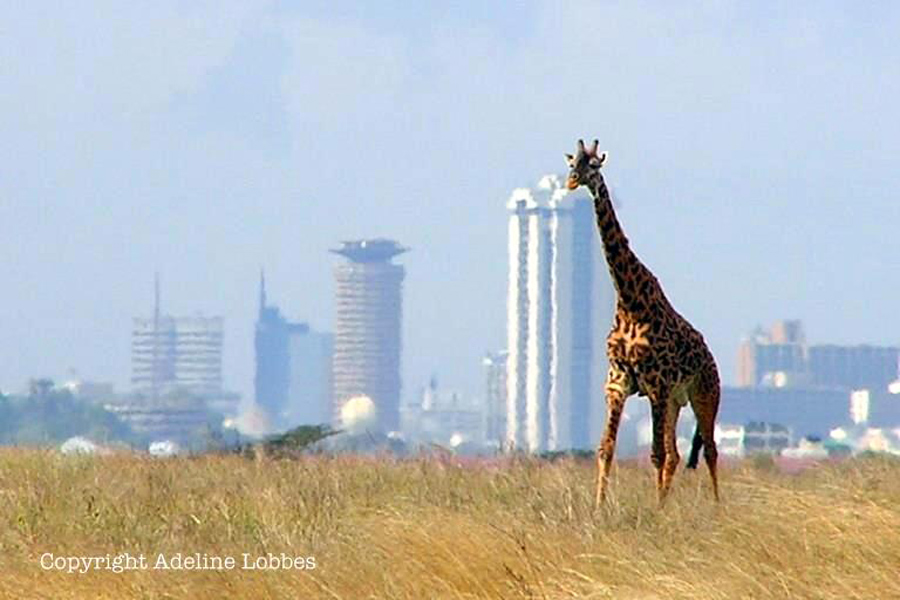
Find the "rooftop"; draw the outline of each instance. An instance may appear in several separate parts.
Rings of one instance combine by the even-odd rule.
[[[330,252],[344,256],[354,262],[363,263],[385,262],[390,261],[393,257],[408,251],[409,249],[402,246],[396,241],[382,238],[375,239],[348,241],[341,242],[341,247],[329,250]]]

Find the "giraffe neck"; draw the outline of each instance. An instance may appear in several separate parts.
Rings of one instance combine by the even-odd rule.
[[[647,279],[653,280],[646,268],[632,251],[615,213],[608,189],[599,171],[587,184],[593,197],[597,227],[602,240],[607,263],[621,305],[628,310],[641,313],[646,307],[646,302],[640,298],[645,289],[640,289],[642,282]]]

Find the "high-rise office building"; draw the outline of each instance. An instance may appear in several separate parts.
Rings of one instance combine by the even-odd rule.
[[[569,193],[556,175],[542,177],[536,189],[515,189],[508,202],[509,271],[507,313],[508,322],[507,395],[507,443],[534,452],[590,447],[600,436],[605,412],[604,385],[606,371],[605,339],[610,326],[614,297],[599,238],[595,232],[592,200],[582,193]]]
[[[103,406],[114,412],[137,432],[157,440],[167,439],[190,445],[199,442],[213,412],[222,415],[234,415],[241,396],[223,389],[222,364],[223,318],[202,316],[174,317],[163,313],[161,309],[159,279],[155,283],[155,299],[153,317],[133,319],[132,338],[132,393],[110,397]]]
[[[377,414],[378,427],[385,432],[399,430],[402,296],[402,284],[405,274],[404,267],[392,262],[392,258],[408,250],[394,241],[385,239],[345,241],[341,247],[330,251],[349,259],[335,266],[336,294],[336,315],[333,364],[334,399],[333,420],[339,422],[342,405],[354,396],[367,396],[373,401]]]
[[[868,345],[844,346],[829,344],[810,346],[809,351],[809,367],[813,385],[826,388],[867,389],[877,392],[883,392],[898,379],[898,365],[900,365],[900,347],[881,347]]]
[[[867,389],[877,392],[884,392],[898,377],[898,363],[900,359],[900,347],[880,347],[868,345],[844,346],[829,344],[807,345],[801,323],[797,321],[778,321],[769,332],[758,328],[752,335],[741,342],[738,355],[738,387],[805,387],[842,390]]]
[[[739,387],[752,387],[762,385],[781,387],[803,385],[808,383],[808,374],[807,351],[802,325],[799,321],[778,321],[768,332],[758,328],[749,336],[743,339],[739,345],[737,366],[738,372],[737,382]]]
[[[219,393],[222,389],[222,361],[223,319],[219,317],[198,316],[173,318],[176,340],[175,383],[179,385],[202,394]]]
[[[486,354],[482,361],[486,381],[484,402],[485,424],[485,441],[489,443],[505,443],[507,427],[507,409],[506,405],[507,391],[507,381],[506,377],[508,354],[505,350],[500,352]]]
[[[277,306],[270,305],[267,300],[264,275],[260,277],[259,310],[255,336],[256,369],[254,382],[256,403],[265,413],[272,428],[281,430],[303,424],[318,424],[331,422],[331,376],[332,338],[330,334],[313,331],[307,323],[291,322],[284,317]]]
[[[333,335],[327,332],[319,332],[309,328],[305,333],[292,335],[289,341],[290,364],[289,397],[287,420],[291,425],[308,424],[326,424],[332,421],[332,381]]]
[[[157,278],[154,314],[152,318],[134,318],[132,333],[132,389],[136,392],[148,395],[153,399],[177,389],[195,395],[218,394],[222,392],[222,363],[223,319],[219,317],[205,317],[200,315],[188,317],[173,317],[161,313],[159,297],[159,283]]]

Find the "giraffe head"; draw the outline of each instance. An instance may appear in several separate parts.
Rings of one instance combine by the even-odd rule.
[[[567,189],[573,190],[590,180],[594,175],[598,173],[605,163],[608,155],[606,151],[598,153],[598,141],[594,140],[592,145],[589,149],[585,147],[583,140],[579,140],[576,155],[566,154],[567,163],[570,169],[567,179]]]

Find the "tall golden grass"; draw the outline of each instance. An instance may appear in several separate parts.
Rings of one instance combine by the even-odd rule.
[[[0,452],[0,596],[20,598],[550,598],[900,598],[900,462],[877,457],[814,467],[794,476],[780,473],[765,463],[740,462],[722,467],[723,503],[712,502],[706,471],[679,473],[669,501],[661,511],[656,505],[651,468],[623,463],[614,470],[609,504],[598,512],[592,508],[593,466],[590,462],[522,460],[460,462],[436,458],[403,461],[350,458],[283,460],[208,457],[155,460],[133,456],[63,457],[48,450],[6,449]],[[95,570],[77,574],[41,569],[40,555],[95,556],[127,552],[147,556],[203,553],[220,556],[281,554],[316,558],[314,570],[228,571]]]

